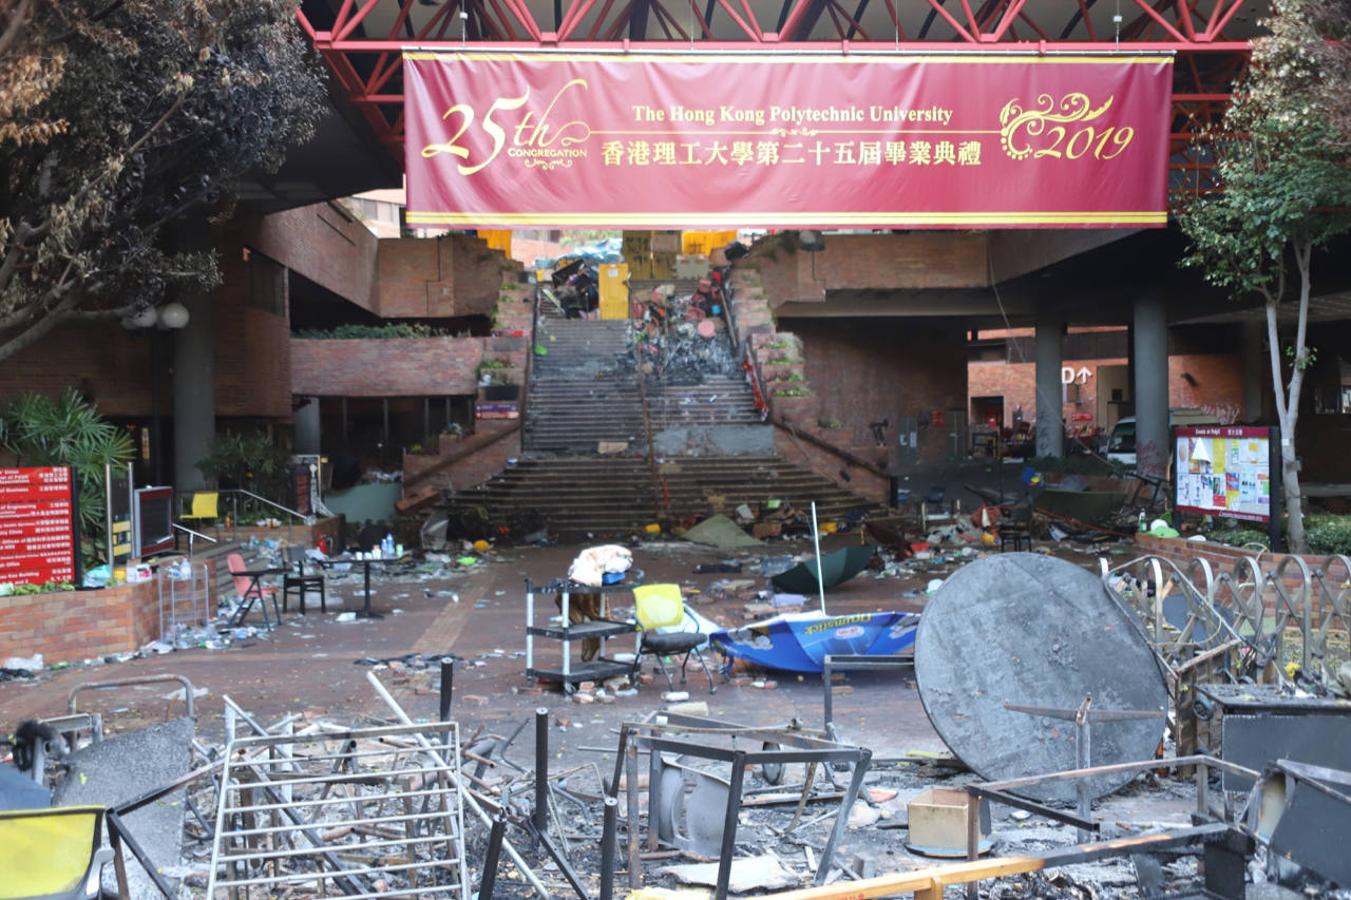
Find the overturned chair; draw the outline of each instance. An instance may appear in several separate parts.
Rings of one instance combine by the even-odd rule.
[[[681,655],[681,684],[686,683],[686,670],[691,654],[696,659],[708,679],[710,693],[716,693],[716,684],[699,648],[707,642],[709,636],[699,631],[697,620],[685,609],[680,586],[674,583],[638,586],[633,591],[638,622],[642,630],[630,680],[636,683],[644,654],[655,658],[671,690],[674,686],[663,657]],[[695,629],[665,630],[691,624]]]

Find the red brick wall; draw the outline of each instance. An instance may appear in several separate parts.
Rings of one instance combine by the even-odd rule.
[[[378,240],[366,226],[335,205],[322,203],[260,217],[256,216],[237,220],[244,243],[338,295],[373,312],[377,310],[376,287],[376,259]]]
[[[378,269],[378,312],[385,317],[448,317],[492,314],[504,278],[514,279],[519,267],[515,262],[488,248],[486,242],[471,235],[446,235],[433,239],[386,239],[379,242]]]
[[[860,467],[851,465],[839,456],[792,435],[781,428],[775,428],[775,448],[777,455],[784,460],[810,469],[820,475],[833,481],[842,488],[866,499],[882,504],[889,503],[889,480]],[[840,475],[842,471],[849,476],[848,481]]]
[[[868,423],[888,419],[892,426],[887,435],[894,436],[899,416],[967,408],[966,334],[961,321],[938,321],[908,319],[826,319],[796,318],[783,322],[802,342],[807,381],[815,393],[815,403],[806,420],[814,426],[819,419],[834,420],[844,427],[821,433],[827,440],[869,459],[875,456],[886,466],[886,449],[877,447]],[[952,448],[945,428],[928,428],[920,431],[920,461],[942,461]]]
[[[250,267],[243,257],[245,235],[240,231],[231,231],[220,243],[221,286],[215,291],[212,314],[216,416],[221,417],[256,417],[290,421],[292,413],[290,383],[289,318],[249,305]]]
[[[101,413],[110,416],[149,416],[151,375],[148,335],[133,336],[115,323],[69,324],[57,328],[46,337],[0,365],[0,398],[28,391],[56,394],[68,387],[75,387],[88,393],[96,402]],[[167,413],[171,399],[167,386],[161,397]]]
[[[782,240],[770,239],[757,247],[750,260],[761,272],[767,296],[773,305],[794,301],[823,301],[827,290],[846,290],[978,287],[988,285],[987,236],[957,232],[915,232],[906,234],[862,235],[828,235],[823,250],[813,253],[792,251]]]
[[[1211,542],[1190,541],[1182,538],[1159,538],[1148,535],[1136,535],[1135,542],[1140,553],[1164,557],[1173,561],[1184,574],[1188,574],[1188,568],[1195,559],[1203,559],[1210,564],[1215,575],[1234,572],[1239,561],[1245,558],[1258,558],[1261,570],[1266,574],[1271,573],[1293,554],[1256,553]],[[1297,566],[1290,564],[1283,574],[1282,580],[1288,591],[1296,591],[1304,584]],[[1310,570],[1326,570],[1331,556],[1303,555],[1302,559]],[[1274,609],[1274,594],[1268,591],[1267,606]],[[1321,602],[1314,586],[1309,586],[1315,591],[1314,604]],[[1201,578],[1199,570],[1191,575],[1197,579]],[[1242,580],[1247,581],[1245,569]]]
[[[476,390],[476,369],[483,357],[485,338],[401,338],[394,339],[340,340],[291,339],[290,343],[291,369],[289,391],[300,395],[368,397],[461,394],[473,394]]]
[[[0,657],[43,654],[45,663],[71,662],[104,655],[132,651],[158,637],[158,600],[154,581],[92,591],[64,592],[0,598]]]
[[[1196,354],[1171,356],[1169,362],[1169,406],[1175,408],[1185,407],[1218,410],[1229,406],[1241,418],[1243,393],[1241,355],[1236,354]],[[1014,408],[1021,405],[1026,421],[1036,419],[1035,363],[971,362],[968,366],[968,397],[1004,396],[1004,425],[1011,425]],[[1097,371],[1100,366],[1127,365],[1126,358],[1084,360],[1064,360],[1063,366],[1076,369],[1087,368],[1090,374],[1079,388],[1080,402],[1064,404],[1062,415],[1070,422],[1074,413],[1089,413],[1094,419],[1083,423],[1092,427],[1097,421]]]

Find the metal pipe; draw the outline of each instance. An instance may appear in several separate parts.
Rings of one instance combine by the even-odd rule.
[[[816,503],[812,500],[811,509],[812,532],[817,573],[817,578],[821,611],[824,616],[826,612],[824,597],[824,587],[817,517]]]
[[[730,882],[731,869],[735,853],[735,841],[746,762],[745,753],[738,751],[733,761],[728,791],[728,803],[725,811],[715,892],[715,900],[726,900]]]
[[[439,721],[444,722],[450,721],[450,714],[453,691],[453,665],[454,659],[450,657],[443,657],[440,661],[439,704],[438,709]],[[443,734],[443,743],[450,744],[450,733],[447,729]]]
[[[490,831],[484,862],[482,876],[478,893],[478,900],[492,900],[506,824],[506,818],[500,814],[494,817]]]
[[[537,830],[543,833],[547,831],[548,821],[548,777],[549,755],[549,717],[548,710],[544,708],[537,708],[535,722],[535,793],[532,820]]]
[[[822,885],[828,875],[835,852],[846,830],[848,819],[860,792],[871,760],[871,750],[862,747],[860,757],[854,767],[851,779],[836,817],[836,820],[821,852],[819,865],[815,877],[815,884]]]
[[[604,800],[603,827],[601,845],[600,891],[599,900],[613,900],[616,857],[618,800],[614,797],[607,795]],[[481,900],[490,900],[490,898],[481,898]]]
[[[638,783],[637,745],[631,741],[624,746],[624,759],[627,801],[628,873],[629,886],[633,891],[641,888],[641,860],[639,842],[639,826],[638,822],[640,814]],[[649,827],[655,827],[653,823],[649,823]]]
[[[160,873],[158,868],[126,828],[117,813],[109,811],[104,818],[111,834],[115,834],[121,843],[128,849],[141,865],[159,892],[168,900],[174,900],[176,893]]]
[[[183,675],[173,674],[160,674],[102,682],[88,682],[77,685],[68,693],[68,713],[78,713],[76,696],[86,690],[102,690],[112,688],[173,681],[177,681],[183,685],[187,718],[195,718],[194,691],[191,681]]]

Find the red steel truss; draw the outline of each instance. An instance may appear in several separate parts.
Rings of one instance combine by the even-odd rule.
[[[877,33],[877,8],[873,7],[871,34],[862,25],[870,0],[773,0],[703,0],[629,0],[553,0],[547,22],[538,20],[527,3],[543,8],[540,0],[309,0],[297,13],[300,24],[381,142],[401,161],[403,133],[402,51],[409,48],[432,49],[655,49],[721,51],[821,52],[918,51],[1002,53],[1012,51],[1037,52],[1171,51],[1176,53],[1171,162],[1174,187],[1207,188],[1213,166],[1204,144],[1197,143],[1219,125],[1234,80],[1249,60],[1250,42],[1254,18],[1266,10],[1266,0],[876,0],[885,5],[885,33]],[[775,22],[761,21],[768,8]]]

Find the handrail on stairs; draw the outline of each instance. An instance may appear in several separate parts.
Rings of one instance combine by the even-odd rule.
[[[788,422],[780,417],[772,416],[769,421],[776,427],[782,429],[795,438],[809,443],[818,448],[835,456],[850,465],[882,478],[889,478],[888,473],[880,467],[858,456]]]
[[[285,513],[299,520],[303,524],[309,525],[314,523],[316,517],[312,515],[306,515],[288,507],[246,489],[235,488],[220,491],[220,493],[228,493],[232,495],[233,513],[233,520],[237,527],[238,521],[238,499],[240,495],[244,496]]]
[[[404,480],[403,484],[405,495],[409,488],[415,486],[470,456],[493,445],[520,430],[522,421],[518,419],[511,423],[508,427],[489,436],[484,440],[471,447],[463,448],[444,457],[420,472]]]
[[[189,547],[188,551],[190,557],[193,554],[195,539],[200,538],[212,543],[219,543],[218,539],[175,522],[171,525],[173,529],[188,534]]]

